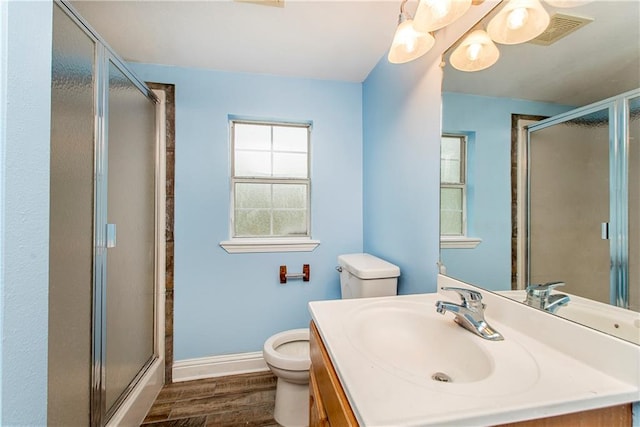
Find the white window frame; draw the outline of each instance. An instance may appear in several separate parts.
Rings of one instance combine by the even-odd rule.
[[[301,123],[234,119],[230,119],[230,198],[229,231],[230,239],[219,243],[221,247],[230,253],[282,252],[306,252],[313,251],[321,242],[311,239],[311,134],[311,123]],[[306,226],[307,234],[299,236],[265,236],[249,237],[235,236],[235,186],[239,183],[287,184],[298,184],[307,186]],[[234,130],[236,124],[245,124],[256,125],[307,128],[307,178],[241,176],[235,176],[235,134]]]
[[[467,192],[468,176],[467,172],[468,156],[468,136],[461,133],[443,133],[441,138],[458,138],[461,142],[461,150],[460,163],[461,178],[459,182],[453,183],[440,182],[440,192],[444,188],[462,189],[462,234],[458,234],[452,235],[442,234],[442,230],[440,230],[440,244],[441,248],[456,249],[472,249],[481,243],[481,239],[468,236],[467,231]],[[442,169],[442,156],[440,166]]]

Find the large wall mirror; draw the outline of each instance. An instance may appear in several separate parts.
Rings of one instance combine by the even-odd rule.
[[[452,66],[449,58],[465,37],[452,47],[444,58],[441,194],[441,261],[443,273],[461,280],[524,301],[527,286],[558,281],[566,284],[552,291],[569,295],[569,300],[554,299],[558,304],[545,310],[640,344],[640,279],[637,268],[640,214],[638,210],[638,182],[640,130],[640,1],[565,1],[574,7],[556,7],[560,1],[541,0],[542,6],[551,17],[548,29],[536,40],[519,44],[496,44],[500,54],[496,64],[477,72],[460,71]],[[502,2],[469,32],[486,29],[491,19],[506,5]],[[622,275],[626,290],[610,285]],[[635,265],[619,270],[619,264],[635,260]],[[611,309],[615,319],[597,314]],[[605,101],[625,93],[627,98]],[[616,247],[628,246],[620,256]]]

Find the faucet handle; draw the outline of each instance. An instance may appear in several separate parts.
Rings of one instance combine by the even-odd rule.
[[[463,305],[467,306],[476,304],[481,304],[482,298],[482,294],[476,291],[470,289],[454,287],[442,287],[441,290],[446,291],[453,291],[457,293],[460,297],[462,301]]]
[[[528,295],[537,296],[548,295],[552,289],[560,286],[564,286],[566,284],[563,282],[548,282],[544,284],[536,284],[527,286],[526,290]]]

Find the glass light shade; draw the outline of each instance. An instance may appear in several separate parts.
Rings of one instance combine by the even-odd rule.
[[[471,72],[485,69],[496,63],[500,56],[500,52],[487,33],[483,30],[475,30],[467,36],[453,52],[450,57],[450,62],[453,67],[461,71]]]
[[[505,6],[489,23],[487,27],[487,31],[491,38],[496,42],[504,44],[515,44],[527,42],[541,34],[547,27],[550,21],[550,17],[538,0],[511,0]]]
[[[580,6],[589,3],[590,3],[594,0],[545,0],[549,5],[560,8],[568,8]]]
[[[471,6],[473,0],[420,0],[414,19],[414,26],[417,31],[426,32],[431,32],[449,25],[463,15]]]
[[[413,26],[413,21],[408,19],[398,25],[388,56],[389,62],[397,64],[409,62],[423,55],[432,48],[435,42],[434,37],[429,34],[416,31]]]

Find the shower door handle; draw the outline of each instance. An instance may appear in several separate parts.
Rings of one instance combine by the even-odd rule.
[[[601,236],[602,240],[608,240],[609,238],[609,224],[608,222],[605,222],[601,223]]]
[[[117,233],[116,230],[116,224],[106,224],[106,248],[115,248],[117,243],[116,238]]]

